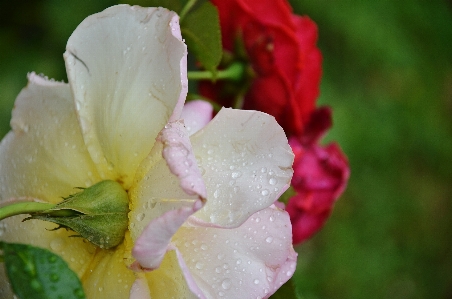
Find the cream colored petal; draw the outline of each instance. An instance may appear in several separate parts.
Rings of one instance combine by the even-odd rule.
[[[273,117],[262,112],[227,109],[223,108],[210,123],[190,138],[196,158],[201,169],[208,193],[206,206],[194,215],[204,221],[225,227],[236,227],[240,225],[254,213],[271,205],[289,185],[293,173],[292,166],[294,156],[283,130],[277,123]]]
[[[182,227],[173,238],[173,242],[179,251],[189,270],[184,272],[189,285],[194,289],[200,289],[206,298],[267,298],[272,294],[293,275],[296,265],[296,254],[292,246],[292,234],[289,216],[286,212],[279,210],[273,206],[260,211],[256,213],[238,228],[230,229],[221,229],[209,227]]]
[[[76,117],[69,86],[63,83],[51,81],[32,73],[28,76],[29,82],[27,87],[23,89],[16,100],[11,123],[13,129],[3,140],[0,145],[0,201],[5,202],[14,197],[32,197],[55,203],[73,193],[79,191],[74,187],[87,187],[100,179],[84,145]],[[47,222],[36,220],[21,222],[24,216],[16,216],[0,221],[0,239],[10,242],[25,243],[49,249],[60,255],[69,263],[70,267],[80,275],[86,270],[86,263],[90,260],[95,248],[92,245],[78,238],[68,238],[75,233],[64,230],[48,231],[56,226]]]
[[[162,8],[143,8],[136,6],[119,5],[114,6],[87,18],[78,26],[67,43],[65,57],[68,76],[74,95],[80,122],[88,149],[103,178],[113,179],[124,183],[125,188],[129,188],[139,163],[145,158],[151,149],[158,133],[171,117],[178,118],[187,92],[186,65],[186,46],[181,40],[178,16],[174,13]]]
[[[83,285],[87,298],[105,299],[118,298],[129,298],[131,288],[135,280],[135,274],[127,268],[124,262],[124,245],[122,244],[114,249],[108,250],[104,250],[98,249],[86,273],[82,278]]]
[[[133,241],[141,234],[145,226],[152,221],[173,210],[177,210],[187,208],[191,211],[198,200],[205,201],[206,193],[206,189],[191,146],[188,134],[181,121],[175,121],[167,124],[160,133],[154,146],[149,156],[143,162],[138,169],[133,187],[129,192],[129,196],[131,200],[130,229]],[[165,240],[169,241],[177,227],[174,227],[173,231]],[[184,219],[190,215],[188,213]]]
[[[99,180],[95,166],[86,150],[76,117],[69,86],[63,83],[51,81],[32,73],[28,76],[29,82],[16,99],[11,122],[12,129],[2,141],[0,145],[0,200],[4,201],[10,198],[27,197],[32,197],[55,203],[61,201],[65,197],[78,191],[74,187],[87,187]]]
[[[191,292],[187,284],[178,262],[176,251],[173,250],[168,252],[165,256],[159,268],[145,274],[147,279],[152,298],[160,299],[161,298],[175,298],[194,299],[199,298]]]

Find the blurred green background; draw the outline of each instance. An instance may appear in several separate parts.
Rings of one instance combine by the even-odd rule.
[[[300,260],[295,277],[299,290],[305,299],[332,298],[452,298],[452,117],[452,2],[443,0],[356,1],[296,0],[291,3],[298,14],[308,15],[318,23],[320,34],[319,44],[324,56],[324,72],[319,103],[332,106],[334,110],[334,126],[325,141],[337,140],[349,158],[352,171],[348,189],[336,205],[334,212],[324,229],[311,240],[298,248]],[[118,2],[106,0],[62,1],[58,0],[0,2],[0,135],[4,136],[9,129],[10,114],[15,97],[26,84],[26,72],[34,71],[59,80],[67,80],[62,56],[67,39],[79,23],[87,16]],[[146,6],[147,0],[128,2]]]

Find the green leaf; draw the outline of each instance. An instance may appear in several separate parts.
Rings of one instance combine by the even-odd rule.
[[[188,47],[189,53],[194,54],[197,60],[202,64],[204,68],[214,73],[221,60],[222,54],[221,34],[219,20],[219,16],[216,7],[209,2],[205,2],[196,9],[186,15],[181,24],[181,29],[182,35]]]
[[[303,299],[300,295],[296,293],[294,282],[292,278],[291,278],[270,297],[270,299]]]
[[[3,249],[3,254],[6,271],[14,293],[21,299],[57,299],[61,298],[70,299],[80,299],[85,298],[85,294],[78,276],[70,269],[65,261],[48,250],[28,245],[2,242],[0,240],[0,248]]]

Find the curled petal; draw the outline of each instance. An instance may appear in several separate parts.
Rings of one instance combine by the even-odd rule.
[[[292,170],[293,154],[282,129],[271,115],[255,111],[246,111],[223,108],[209,124],[191,137],[193,148],[207,188],[207,204],[195,215],[202,220],[222,227],[236,227],[240,225],[256,212],[270,206],[287,187],[292,176]]]
[[[166,252],[171,249],[170,244],[171,238],[188,217],[200,209],[203,205],[202,201],[200,199],[194,203],[192,207],[183,207],[179,209],[166,212],[166,213],[150,222],[136,241],[132,253],[137,262],[131,268],[137,269],[141,268],[145,270],[152,270],[158,268]]]
[[[216,298],[224,296],[226,298],[267,298],[272,294],[293,275],[296,265],[296,252],[292,249],[291,226],[288,214],[272,206],[256,213],[238,228],[232,229],[221,229],[209,227],[195,227],[183,226],[176,234],[173,239],[173,243],[181,253],[178,258],[183,260],[187,267],[183,272],[191,290],[196,294],[198,288],[206,298]]]
[[[169,211],[187,207],[191,208],[197,200],[205,201],[206,195],[206,189],[191,146],[188,134],[181,121],[168,123],[162,130],[150,154],[141,164],[137,172],[135,179],[135,183],[129,193],[129,197],[132,202],[130,217],[130,228],[132,235],[132,239],[136,239],[141,233],[145,225]]]
[[[205,101],[199,100],[195,100],[193,101],[187,102],[184,106],[181,116],[181,119],[183,119],[187,130],[190,136],[198,131],[210,122],[212,118],[213,108],[211,104]]]
[[[102,12],[86,18],[77,28],[71,36],[67,44],[65,58],[68,76],[85,142],[90,154],[103,178],[115,179],[123,183],[126,189],[130,187],[135,171],[142,160],[147,156],[155,141],[155,137],[170,118],[179,118],[187,91],[186,66],[186,47],[181,38],[177,14],[162,8],[143,8],[136,6],[119,5],[107,9]]]
[[[162,131],[159,138],[163,145],[163,156],[167,163],[172,173],[178,177],[180,181],[180,185],[185,192],[190,195],[198,195],[202,198],[206,199],[206,189],[199,169],[196,161],[187,131],[182,122],[178,121],[179,122],[168,123]]]

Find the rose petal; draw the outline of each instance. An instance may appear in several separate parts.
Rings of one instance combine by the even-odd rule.
[[[198,131],[210,122],[212,118],[213,108],[211,104],[205,101],[199,100],[195,100],[193,101],[187,102],[184,106],[181,116],[181,119],[183,119],[187,130],[190,136]]]
[[[9,199],[27,197],[38,198],[42,201],[56,203],[78,190],[74,187],[86,187],[98,181],[99,177],[95,167],[84,145],[75,114],[69,86],[63,83],[48,80],[31,72],[28,77],[29,83],[21,92],[16,100],[11,123],[13,129],[3,140],[0,145],[0,200],[3,204]],[[89,261],[94,251],[92,245],[79,239],[67,237],[75,233],[63,230],[51,231],[57,225],[37,220],[22,222],[23,216],[16,216],[0,221],[0,234],[2,241],[24,243],[48,249],[62,256],[79,275],[83,275],[87,265],[78,261]]]
[[[347,183],[350,173],[347,159],[337,144],[332,143],[325,147],[322,147],[316,144],[304,146],[296,138],[291,138],[290,143],[296,155],[294,165],[294,175],[292,181],[292,185],[297,194],[289,199],[287,210],[289,212],[293,226],[293,232],[294,244],[298,244],[309,238],[323,226],[328,218],[335,202],[346,188]]]
[[[135,280],[135,274],[127,268],[124,262],[125,247],[123,243],[113,250],[97,250],[93,260],[85,263],[89,265],[89,267],[84,276],[82,276],[83,287],[86,294],[86,298],[106,299],[113,298],[129,298],[131,288]]]
[[[201,208],[204,205],[200,199],[194,203],[192,207],[183,207],[176,210],[167,211],[164,215],[153,220],[149,223],[135,242],[135,245],[131,253],[139,265],[133,265],[132,268],[142,268],[145,270],[152,270],[158,268],[166,252],[172,248],[169,245],[172,237],[179,228],[186,220],[191,215]]]
[[[206,198],[206,189],[190,143],[188,133],[185,129],[182,122],[174,122],[167,124],[160,134],[155,145],[150,154],[143,162],[137,172],[134,185],[129,192],[129,196],[132,203],[130,217],[130,228],[132,235],[132,239],[136,239],[141,233],[147,223],[169,211],[185,207],[192,207],[196,200]]]
[[[207,190],[207,204],[195,215],[201,220],[225,227],[236,227],[240,225],[254,213],[271,205],[287,187],[292,175],[293,154],[282,129],[271,116],[261,112],[236,110],[224,108],[217,115],[208,125],[191,137],[192,145],[203,175]]]
[[[0,147],[0,176],[1,194],[0,199],[5,200],[9,198],[27,196],[41,199],[54,203],[60,202],[62,198],[76,192],[75,187],[87,187],[100,179],[86,149],[78,126],[69,86],[65,83],[50,81],[33,73],[28,76],[29,83],[17,97],[12,115],[11,125],[13,129],[2,141]]]
[[[184,277],[179,261],[177,257],[176,250],[170,250],[165,256],[159,268],[153,271],[144,273],[147,279],[151,295],[151,298],[175,298],[194,299],[198,297],[191,292]]]
[[[175,13],[162,8],[144,8],[121,5],[109,8],[102,12],[86,18],[77,28],[68,41],[65,56],[68,77],[74,94],[77,110],[86,145],[103,178],[115,179],[122,182],[126,188],[130,187],[135,171],[140,163],[148,154],[158,133],[171,117],[179,117],[187,91],[185,63],[186,57],[186,46],[181,40],[178,17]]]
[[[130,294],[129,299],[151,299],[149,287],[147,281],[145,277],[141,275],[137,277],[130,290]]]
[[[193,292],[198,288],[202,291],[206,298],[216,298],[224,296],[224,298],[267,298],[293,275],[296,264],[296,254],[292,247],[291,228],[289,216],[286,212],[270,207],[256,213],[238,228],[232,229],[222,229],[207,227],[182,227],[176,234],[173,239],[174,244],[181,253],[179,258],[183,259],[189,269],[183,272]]]

